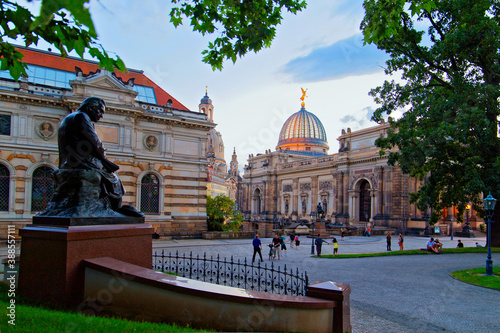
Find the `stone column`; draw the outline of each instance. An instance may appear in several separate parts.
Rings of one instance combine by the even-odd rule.
[[[317,175],[311,177],[311,188],[311,212],[316,212],[316,206],[318,203],[318,177]]]
[[[384,215],[384,209],[383,211],[384,205],[383,207],[384,202],[383,197],[384,199],[384,168],[381,166],[376,168],[376,171],[378,175],[377,184],[378,199],[377,202],[376,214],[371,213],[373,214],[371,215]]]
[[[346,213],[349,217],[350,212],[349,211],[349,190],[350,192],[349,183],[349,176],[347,172],[344,172],[343,175],[343,210],[345,215]]]
[[[292,204],[291,215],[290,215],[292,219],[293,220],[295,216],[295,220],[297,220],[299,212],[299,197],[298,178],[294,178],[296,179],[293,179],[293,185],[292,200]]]
[[[354,190],[349,190],[348,193],[349,207],[348,211],[349,217],[349,224],[353,224],[354,220],[359,220],[358,213],[357,209],[356,208],[358,205],[358,191]]]
[[[373,218],[375,214],[377,205],[377,190],[375,189],[370,189],[369,191],[371,200],[370,205],[371,215],[369,220],[372,224],[373,225],[374,220]]]
[[[383,194],[384,198],[384,213],[385,215],[390,217],[394,217],[393,202],[392,198],[393,178],[394,167],[390,166],[386,168],[388,172],[384,172],[384,184],[383,188],[384,188]]]
[[[344,180],[344,173],[341,171],[337,173],[337,185],[338,183],[337,190],[337,206],[336,210],[340,215],[344,215],[345,214],[343,202],[344,200],[344,188],[343,184]]]
[[[269,218],[268,211],[268,206],[269,208],[268,201],[268,196],[269,198],[268,191],[268,181],[263,181],[262,184],[263,184],[262,187],[263,188],[261,196],[261,212],[265,212],[265,218],[267,219]]]
[[[282,199],[282,180],[278,180],[278,177],[276,176],[277,187],[276,192],[276,209],[279,213],[277,217],[278,219],[282,217],[283,217],[284,212],[282,208],[283,204]]]

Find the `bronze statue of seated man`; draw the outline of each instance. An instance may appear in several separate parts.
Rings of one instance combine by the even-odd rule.
[[[121,181],[115,173],[120,168],[106,158],[104,147],[95,130],[93,122],[97,122],[103,117],[105,110],[105,103],[102,99],[95,97],[86,98],[77,111],[66,116],[60,124],[58,135],[59,155],[59,169],[54,174],[56,189],[54,196],[46,211],[41,215],[82,215],[87,213],[92,216],[131,216],[140,217],[144,215],[131,205],[122,205],[122,198],[125,192]]]

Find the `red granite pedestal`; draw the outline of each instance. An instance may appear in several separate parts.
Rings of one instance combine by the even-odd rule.
[[[308,286],[306,292],[306,296],[314,297],[336,301],[337,303],[334,310],[333,324],[333,328],[332,332],[337,333],[352,332],[352,328],[350,320],[350,296],[351,290],[349,284],[338,283],[329,281],[324,282],[322,281],[318,281]]]
[[[315,228],[313,237],[315,238],[319,234],[321,238],[329,238],[330,236],[327,232],[325,222],[326,224],[326,220],[322,219],[317,219],[315,223]]]
[[[149,224],[135,224],[68,226],[31,225],[20,230],[20,236],[22,237],[19,279],[19,294],[37,300],[66,307],[76,307],[83,301],[84,283],[84,268],[82,262],[85,259],[108,257],[147,268],[152,268],[152,237],[153,229]]]

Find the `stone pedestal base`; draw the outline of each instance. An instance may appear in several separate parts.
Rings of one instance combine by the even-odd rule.
[[[318,219],[319,220],[316,220],[314,233],[313,237],[315,238],[319,234],[321,238],[329,238],[330,236],[327,232],[325,222],[326,224],[326,220],[322,220]]]
[[[453,234],[457,237],[466,238],[475,238],[476,236],[474,232],[456,232]]]
[[[19,276],[19,295],[65,307],[76,307],[83,301],[84,283],[84,268],[81,260],[102,257],[109,257],[150,269],[152,265],[152,227],[147,224],[129,224],[127,225],[103,225],[56,227],[37,225],[29,225],[19,231],[22,238],[21,249],[21,262]]]
[[[351,290],[349,284],[338,283],[329,281],[324,282],[316,282],[308,286],[306,292],[306,296],[314,297],[336,301],[337,303],[335,307],[334,312],[332,332],[337,333],[352,332],[352,328],[350,320],[350,296]]]

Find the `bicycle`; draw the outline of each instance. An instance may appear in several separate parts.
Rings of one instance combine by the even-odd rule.
[[[274,248],[273,244],[270,244],[268,245],[270,249],[269,250],[269,260],[272,260],[274,257],[273,248]]]

